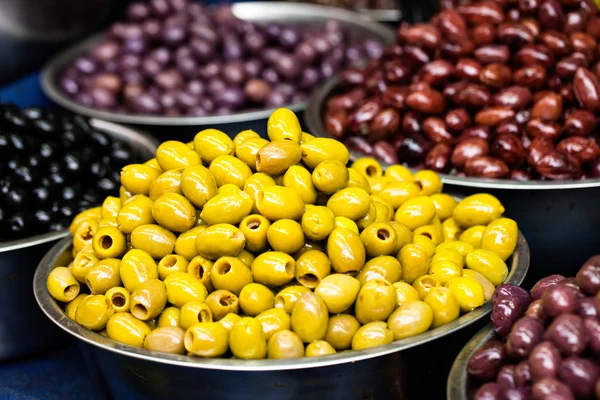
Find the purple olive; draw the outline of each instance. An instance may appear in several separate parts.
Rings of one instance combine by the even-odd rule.
[[[523,314],[523,309],[517,299],[511,295],[504,295],[491,300],[494,302],[491,315],[491,320],[495,330],[500,336],[505,337],[509,334],[513,325]]]
[[[244,103],[245,98],[244,93],[239,87],[230,87],[232,86],[226,88],[226,89],[215,94],[215,99],[218,105],[229,109],[236,110],[240,108]]]
[[[290,27],[282,28],[279,38],[279,43],[284,47],[289,48],[293,48],[298,44],[300,40],[300,36],[298,30]]]
[[[521,359],[527,357],[536,344],[541,341],[544,331],[544,327],[540,322],[533,318],[527,316],[523,317],[514,324],[507,338],[506,349],[508,355],[514,358]]]
[[[541,322],[541,323],[545,323],[548,317],[547,316],[544,311],[542,304],[542,299],[537,299],[539,300],[534,300],[530,305],[524,314],[535,319]]]
[[[265,48],[267,42],[265,36],[260,32],[256,31],[252,32],[246,34],[244,38],[244,42],[246,46],[251,53],[257,54]]]
[[[532,380],[535,381],[548,377],[555,378],[562,360],[559,351],[553,343],[547,340],[541,342],[534,347],[528,358]]]
[[[317,53],[313,46],[308,42],[301,43],[295,48],[294,53],[295,56],[298,60],[306,65],[309,65],[313,63],[317,56]]]
[[[93,47],[90,51],[92,57],[101,62],[105,62],[114,59],[118,57],[120,53],[120,48],[118,42],[111,40],[107,40]]]
[[[172,109],[176,106],[177,102],[177,97],[175,92],[173,91],[166,91],[160,95],[159,99],[160,105],[161,105],[163,109]]]
[[[119,70],[124,71],[136,69],[140,67],[142,62],[141,58],[137,55],[133,54],[123,54],[119,59]]]
[[[218,44],[219,38],[215,31],[209,24],[201,22],[193,22],[189,28],[190,32],[193,37],[202,39],[213,45]]]
[[[161,72],[154,77],[156,84],[163,89],[167,90],[181,87],[183,84],[183,78],[177,70],[173,69]]]
[[[547,277],[543,278],[536,283],[533,287],[530,292],[532,299],[535,300],[540,299],[545,290],[550,287],[560,282],[566,278],[563,276],[558,274],[554,274]]]
[[[128,19],[136,21],[140,21],[146,19],[150,14],[150,8],[147,4],[139,2],[135,2],[130,4],[127,9],[126,14]]]
[[[122,45],[122,49],[124,53],[138,54],[142,54],[146,52],[148,48],[148,42],[143,38],[139,38],[135,39],[127,39],[123,41]]]
[[[279,76],[275,69],[269,67],[264,69],[261,75],[263,80],[272,85],[278,83],[279,81]]]
[[[568,356],[581,354],[585,350],[587,343],[587,337],[582,318],[573,314],[560,314],[550,325],[545,334],[545,338],[551,340],[556,346],[562,354]]]
[[[531,382],[531,373],[530,366],[528,360],[524,360],[517,364],[514,372],[515,382],[516,386],[528,386]]]
[[[595,383],[599,376],[599,367],[591,360],[579,357],[569,357],[562,362],[558,371],[558,376],[571,390],[574,395],[579,398],[586,398],[593,395]]]
[[[502,393],[502,389],[495,383],[486,383],[480,387],[474,395],[473,400],[503,400]]]
[[[195,96],[199,97],[203,95],[205,91],[205,86],[203,82],[199,80],[191,80],[187,82],[186,86],[186,90],[191,94]]]
[[[70,78],[66,76],[61,79],[59,84],[62,90],[69,95],[72,96],[76,95],[79,91],[80,90],[80,86],[76,79]]]
[[[171,58],[171,52],[165,47],[158,47],[150,52],[148,56],[150,58],[154,60],[158,63],[162,65],[166,65],[170,62]]]
[[[247,77],[251,78],[255,78],[259,76],[263,68],[263,62],[260,60],[256,58],[252,58],[245,60],[243,65],[244,71]]]
[[[476,378],[484,380],[493,380],[497,375],[505,360],[505,353],[504,346],[501,342],[495,341],[487,343],[474,352],[468,362],[467,368],[469,373]]]
[[[198,105],[199,101],[199,97],[195,96],[184,90],[177,90],[176,93],[177,106],[184,109],[193,107]]]
[[[375,40],[369,39],[368,39],[364,41],[363,46],[364,49],[366,54],[367,54],[368,58],[377,59],[383,54],[384,48],[383,44],[380,42]]]
[[[598,312],[596,308],[595,297],[584,297],[579,300],[579,304],[578,315],[583,318],[588,317],[598,317]]]
[[[222,46],[223,57],[225,61],[229,61],[240,60],[244,55],[244,49],[241,44],[239,40],[230,37],[226,37],[223,41],[223,48]]]
[[[519,303],[522,309],[526,310],[531,302],[531,298],[528,292],[524,289],[516,285],[510,284],[500,284],[496,289],[492,297],[492,304],[495,304],[499,297],[503,295],[509,295],[514,297]]]
[[[159,103],[156,98],[147,93],[142,93],[132,99],[132,107],[134,111],[144,114],[156,114],[161,111],[161,107]]]
[[[95,87],[90,92],[91,97],[92,95],[93,105],[100,109],[113,109],[116,105],[116,99],[113,91],[100,87]]]
[[[204,39],[198,38],[192,38],[189,42],[190,49],[192,53],[198,60],[203,61],[207,61],[214,57],[215,50],[214,45]]]
[[[215,96],[218,94],[216,93],[222,92],[227,86],[225,82],[222,79],[218,78],[213,78],[207,82],[207,88],[208,92]]]
[[[203,108],[200,106],[196,106],[186,110],[186,115],[190,116],[199,117],[205,116],[209,115],[207,111]]]
[[[301,67],[297,60],[291,55],[284,53],[279,58],[275,64],[275,68],[278,73],[282,76],[286,78],[291,80],[296,79],[301,72]]]
[[[504,365],[500,370],[497,376],[496,381],[499,386],[504,389],[512,388],[516,386],[515,381],[515,375],[516,365]]]
[[[96,63],[91,59],[88,57],[82,56],[75,60],[74,67],[75,65],[76,70],[84,74],[92,74],[97,71],[98,67]]]
[[[269,95],[271,91],[271,87],[268,83],[263,80],[259,79],[250,79],[246,84],[244,90],[245,94],[250,101],[257,103],[262,103],[266,100]]]
[[[243,63],[240,61],[235,61],[224,64],[222,73],[224,81],[231,85],[235,85],[239,86],[243,84],[246,79],[245,72],[243,67]]]
[[[513,388],[504,389],[503,392],[503,400],[526,400],[530,399],[530,394],[528,388],[524,387],[515,387]]]
[[[544,293],[542,297],[542,304],[545,314],[551,318],[563,313],[573,313],[577,311],[579,305],[578,292],[571,287],[562,282],[561,283],[548,288]]]
[[[582,291],[590,295],[595,295],[600,289],[600,255],[597,255],[590,258],[585,262],[583,266],[578,272],[576,276],[577,282]]]
[[[141,27],[144,37],[150,40],[155,40],[159,39],[162,32],[162,25],[160,20],[156,19],[148,19],[143,22]]]
[[[584,328],[586,333],[589,340],[589,347],[595,354],[600,354],[600,322],[597,318],[588,317],[584,319]]]
[[[314,68],[310,67],[305,67],[302,71],[299,87],[305,89],[310,89],[316,86],[321,80],[321,76],[318,70]]]
[[[210,62],[205,65],[200,71],[200,75],[203,79],[208,80],[218,77],[220,74],[222,66],[219,62]]]
[[[532,395],[534,400],[573,400],[575,399],[573,395],[567,386],[563,383],[553,378],[545,378],[536,382],[535,382],[532,388]]]
[[[198,69],[198,65],[194,58],[190,57],[185,58],[180,56],[176,61],[177,70],[185,77],[189,79],[193,79],[197,77],[199,72]]]
[[[266,100],[266,105],[269,107],[279,107],[288,104],[291,98],[288,94],[281,90],[272,90],[269,94]]]

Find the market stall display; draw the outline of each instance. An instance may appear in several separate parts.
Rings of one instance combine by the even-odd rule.
[[[527,246],[514,221],[500,217],[505,209],[493,196],[481,194],[458,200],[441,192],[442,182],[432,170],[412,175],[405,167],[395,166],[385,172],[397,182],[395,190],[381,190],[376,183],[384,175],[376,159],[360,159],[347,168],[349,153],[342,144],[332,139],[315,138],[301,131],[299,122],[291,110],[277,109],[268,120],[269,142],[251,131],[242,131],[233,139],[215,129],[200,131],[192,143],[168,141],[160,145],[154,158],[144,165],[130,165],[122,170],[123,197],[108,197],[101,209],[87,210],[77,218],[80,226],[103,225],[89,237],[74,236],[72,243],[66,238],[41,262],[36,279],[36,295],[43,310],[61,327],[102,351],[115,351],[125,357],[146,358],[157,368],[164,364],[237,371],[284,370],[344,363],[390,354],[451,332],[486,314],[494,287],[505,281],[520,283],[528,264]],[[73,261],[68,264],[57,260],[61,253],[72,250]],[[459,226],[470,229],[461,238],[457,235]],[[116,217],[116,225],[102,221],[107,216]],[[301,360],[270,360],[257,364],[261,358]],[[319,354],[324,361],[310,359]]]
[[[493,298],[492,326],[483,330],[465,346],[455,363],[448,380],[448,396],[449,400],[464,399],[529,399],[538,400],[550,398],[571,399],[599,398],[600,394],[600,369],[597,362],[597,356],[600,351],[600,298],[597,294],[600,287],[600,256],[596,255],[587,260],[573,279],[558,275],[551,275],[541,280],[528,292],[516,286],[504,285],[497,288]]]

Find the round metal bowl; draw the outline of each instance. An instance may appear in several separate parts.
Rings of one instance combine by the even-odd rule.
[[[516,220],[528,239],[534,264],[527,279],[536,280],[548,275],[550,271],[574,276],[578,267],[588,258],[596,253],[600,247],[600,236],[597,232],[598,221],[600,221],[600,208],[597,203],[600,198],[600,178],[575,181],[538,181],[522,182],[510,180],[457,177],[449,174],[439,174],[449,191],[464,195],[468,195],[484,191],[494,195],[501,200],[506,210],[506,215]],[[304,117],[306,127],[311,134],[322,137],[330,137],[324,127],[322,118],[327,98],[336,93],[340,76],[336,76],[330,80],[310,97]],[[360,157],[361,153],[351,151],[351,160]]]
[[[65,238],[55,245],[40,262],[34,277],[34,293],[41,310],[59,327],[80,340],[88,358],[93,361],[94,375],[98,374],[114,398],[141,397],[155,398],[192,396],[202,389],[209,398],[279,399],[284,398],[295,398],[301,394],[307,398],[333,394],[335,398],[397,398],[402,395],[404,368],[400,352],[446,336],[468,326],[488,314],[492,308],[490,302],[452,322],[419,335],[375,348],[358,351],[348,351],[325,357],[278,360],[205,359],[159,353],[119,343],[80,326],[66,316],[57,302],[47,292],[46,281],[50,271],[64,261],[63,257],[71,253],[71,238]],[[519,285],[523,280],[529,267],[529,249],[525,239],[520,232],[515,253],[506,261],[510,268],[507,282]]]
[[[0,360],[12,359],[39,352],[46,349],[64,344],[69,338],[46,319],[40,311],[34,299],[31,284],[36,266],[49,249],[59,240],[69,235],[68,229],[58,232],[52,232],[14,241],[0,243]],[[144,136],[130,129],[108,122],[93,119],[89,121],[93,127],[115,138],[129,142],[140,156],[152,158],[158,144],[154,140]]]
[[[448,378],[446,390],[447,390],[447,400],[467,400],[472,398],[478,388],[478,382],[471,378],[467,370],[467,365],[468,361],[474,352],[487,343],[498,338],[491,323],[480,330],[463,348],[458,355],[453,364]]]
[[[83,106],[75,102],[61,91],[58,84],[59,75],[74,59],[83,54],[94,44],[100,41],[104,35],[100,34],[92,37],[58,55],[46,65],[41,75],[41,86],[46,95],[61,106],[76,113],[109,121],[139,126],[162,139],[171,139],[190,140],[202,128],[218,128],[232,135],[246,129],[252,129],[261,134],[266,134],[266,121],[275,108],[243,111],[230,114],[200,117],[173,117],[120,113],[100,110]],[[241,19],[254,22],[292,22],[298,24],[319,24],[329,19],[335,19],[341,21],[348,27],[351,37],[363,39],[370,38],[377,39],[386,44],[393,43],[395,35],[392,29],[347,10],[310,4],[262,2],[243,2],[232,4],[232,11],[235,16]],[[303,112],[307,103],[299,103],[285,106],[295,112]]]

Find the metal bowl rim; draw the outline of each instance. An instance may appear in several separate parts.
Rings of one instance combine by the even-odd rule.
[[[467,369],[467,365],[468,361],[474,352],[487,343],[497,337],[491,323],[484,327],[473,336],[461,350],[454,361],[447,379],[446,392],[446,398],[449,400],[467,400],[468,396],[467,389],[467,383],[469,376]]]
[[[148,152],[154,152],[158,146],[158,142],[154,138],[127,127],[110,122],[92,118],[88,120],[91,126],[112,136],[123,139],[129,139]],[[65,229],[60,231],[44,233],[25,238],[0,243],[0,253],[23,249],[64,238],[69,234],[69,230]]]
[[[460,177],[450,174],[446,174],[438,173],[445,184],[467,187],[493,189],[528,190],[549,190],[572,189],[579,189],[600,187],[600,178],[595,178],[582,180],[530,181],[524,182],[505,179],[470,178],[464,177]],[[325,101],[333,91],[337,88],[341,74],[337,74],[329,80],[321,87],[315,91],[309,99],[308,103],[304,116],[304,121],[309,132],[318,137],[332,137],[325,132],[321,116],[321,110]],[[365,155],[350,149],[351,159],[354,160]],[[385,168],[390,164],[380,163]]]
[[[170,117],[111,112],[83,106],[72,100],[60,90],[58,83],[58,76],[67,64],[85,51],[93,44],[100,41],[105,35],[105,31],[92,36],[76,44],[62,52],[48,62],[41,72],[40,81],[42,89],[47,96],[61,106],[79,114],[120,123],[140,125],[171,126],[204,126],[243,122],[263,119],[267,119],[278,107],[237,112],[225,115],[215,115],[199,117]],[[365,18],[358,13],[347,10],[319,5],[300,3],[244,2],[232,4],[232,11],[239,19],[245,19],[244,14],[260,12],[275,12],[279,14],[284,10],[291,18],[300,13],[307,13],[347,22],[361,26],[373,33],[382,42],[389,45],[393,43],[395,35],[394,31],[381,23]],[[303,111],[306,107],[307,101],[283,106],[295,112]],[[268,15],[263,21],[269,21]],[[249,19],[255,21],[258,19]]]
[[[34,278],[34,293],[39,306],[49,319],[62,329],[86,343],[124,356],[171,365],[205,369],[257,372],[261,371],[290,370],[321,367],[359,361],[386,355],[427,343],[457,331],[487,315],[491,310],[492,306],[489,300],[483,306],[462,316],[458,319],[442,326],[412,337],[396,341],[386,345],[358,351],[346,351],[331,355],[313,358],[302,358],[279,360],[246,360],[215,358],[196,358],[183,355],[175,355],[156,352],[119,343],[82,327],[67,317],[48,293],[46,286],[46,278],[57,257],[70,247],[70,236],[55,244],[41,261],[36,270]],[[524,235],[520,232],[515,252],[517,259],[511,258],[511,269],[505,282],[518,285],[522,283],[529,267],[530,257],[529,248]]]

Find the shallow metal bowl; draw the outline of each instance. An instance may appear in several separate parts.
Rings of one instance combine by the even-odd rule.
[[[37,306],[32,291],[32,280],[36,266],[49,249],[59,240],[69,235],[68,229],[58,232],[52,232],[14,241],[0,243],[0,360],[14,359],[64,344],[70,338],[58,329],[45,318]],[[151,158],[156,150],[157,142],[130,129],[108,122],[93,119],[89,122],[94,128],[120,140],[128,141],[139,156]]]
[[[200,117],[174,117],[121,113],[100,110],[83,106],[74,101],[60,90],[58,82],[60,74],[74,59],[83,54],[94,44],[100,41],[104,35],[100,34],[92,37],[58,55],[46,65],[41,75],[41,86],[46,95],[61,106],[79,114],[110,121],[139,126],[161,138],[188,140],[202,128],[218,128],[232,135],[246,129],[252,129],[259,133],[266,134],[266,121],[275,108],[241,111],[226,115],[219,115]],[[320,24],[329,19],[335,19],[343,22],[348,28],[351,37],[363,39],[370,38],[377,39],[386,44],[393,43],[395,35],[392,29],[347,10],[310,4],[262,2],[245,2],[232,4],[232,13],[240,19],[256,22],[291,22],[299,24]],[[298,103],[285,106],[295,112],[303,112],[307,103]],[[164,129],[169,126],[173,129]]]
[[[398,354],[402,351],[438,339],[468,326],[488,314],[492,308],[490,302],[452,322],[419,335],[375,348],[358,351],[348,351],[325,357],[272,360],[206,359],[160,353],[119,343],[80,326],[66,316],[57,302],[47,293],[46,280],[51,270],[62,261],[60,257],[71,252],[71,238],[65,238],[55,245],[40,262],[34,277],[34,293],[39,305],[44,313],[58,326],[81,341],[88,357],[94,361],[93,366],[115,398],[142,396],[159,398],[169,396],[176,398],[194,394],[196,390],[203,390],[205,395],[211,398],[243,398],[270,399],[293,398],[300,393],[310,398],[327,394],[339,398],[395,398],[402,395],[403,358]],[[529,249],[525,239],[520,232],[515,253],[506,261],[510,268],[507,282],[519,285],[523,280],[529,267]]]
[[[466,400],[471,399],[478,388],[475,380],[471,378],[467,370],[467,365],[470,358],[474,352],[487,343],[498,338],[491,323],[482,329],[466,344],[458,355],[453,364],[447,382],[447,400]]]
[[[598,225],[600,221],[600,178],[575,181],[536,181],[522,182],[510,180],[458,177],[450,174],[440,174],[446,188],[450,191],[464,195],[468,195],[484,191],[498,197],[506,208],[506,216],[515,219],[526,236],[531,248],[531,255],[534,262],[528,278],[532,280],[547,276],[549,270],[568,275],[574,275],[581,264],[588,258],[600,251],[600,235],[598,235]],[[310,97],[304,117],[308,132],[318,137],[331,137],[324,128],[323,117],[326,100],[338,90],[339,75],[330,80]],[[355,159],[364,155],[355,151],[351,151],[351,159]]]

